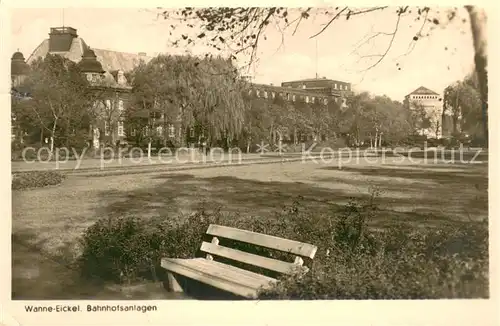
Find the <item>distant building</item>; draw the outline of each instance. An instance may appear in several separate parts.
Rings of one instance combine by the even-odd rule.
[[[329,79],[324,78],[320,79],[309,79],[287,82],[282,82],[281,87],[272,85],[260,84],[253,83],[248,91],[249,95],[261,98],[272,100],[279,97],[281,100],[293,103],[302,103],[322,105],[327,105],[330,103],[336,103],[342,108],[347,107],[347,100],[352,94],[350,83],[336,81]],[[298,135],[290,129],[289,134],[283,136],[285,140],[290,140],[297,141],[297,137],[302,141],[312,140],[317,141],[322,140],[326,140],[326,135],[320,135],[306,134]]]
[[[442,97],[437,93],[425,87],[422,86],[405,96],[404,104],[411,109],[415,109],[419,107],[423,108],[430,120],[430,125],[420,129],[421,134],[431,138],[441,138],[443,135],[442,131],[444,118],[442,117],[443,105]]]
[[[335,94],[340,96],[344,93],[351,92],[351,84],[346,82],[339,81],[328,79],[325,77],[320,78],[308,79],[284,82],[280,83],[282,87],[298,88],[313,91],[318,93],[322,93],[334,95]]]

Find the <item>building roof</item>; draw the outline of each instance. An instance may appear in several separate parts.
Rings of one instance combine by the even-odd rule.
[[[29,70],[29,66],[25,63],[24,55],[20,52],[15,52],[12,57],[11,60],[11,75],[25,75],[27,74]]]
[[[146,63],[150,61],[152,57],[136,54],[100,49],[92,48],[98,60],[101,64],[103,69],[107,71],[121,70],[125,72],[128,72],[132,70],[139,64],[141,60]],[[77,63],[81,61],[85,50],[89,48],[85,42],[80,36],[73,39],[69,52],[50,52],[52,54],[58,54],[72,61]],[[26,62],[30,64],[39,57],[44,57],[49,53],[49,39],[45,39],[33,52]]]
[[[335,83],[344,83],[349,84],[348,82],[330,79],[329,79],[325,77],[319,77],[317,78],[310,78],[297,80],[289,81],[285,81],[281,83],[283,84],[294,83],[313,82],[325,82],[330,83],[334,82]]]
[[[425,87],[421,86],[406,96],[411,95],[439,95],[439,94]]]
[[[89,48],[88,48],[84,51],[82,59],[78,64],[82,72],[99,73],[103,73],[104,71],[101,64],[97,59],[95,54],[94,51]]]

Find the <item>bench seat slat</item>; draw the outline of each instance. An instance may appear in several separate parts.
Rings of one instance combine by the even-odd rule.
[[[211,224],[207,230],[207,234],[214,236],[240,241],[260,246],[285,252],[289,252],[296,255],[313,259],[317,251],[317,247],[313,245],[277,237],[254,232],[219,225]]]
[[[234,249],[214,244],[213,243],[203,242],[201,247],[201,251],[218,256],[226,258],[248,264],[284,274],[291,275],[295,273],[297,268],[301,268],[301,266],[286,262],[257,255]]]
[[[201,282],[221,289],[235,294],[249,298],[256,298],[258,288],[268,288],[278,280],[258,274],[214,261],[207,260],[203,258],[185,259],[163,258],[160,265],[167,270]]]

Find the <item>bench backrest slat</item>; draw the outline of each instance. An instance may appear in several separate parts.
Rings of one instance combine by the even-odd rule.
[[[291,275],[301,269],[305,269],[306,267],[261,256],[226,247],[207,242],[202,242],[201,251],[218,256],[259,267],[284,274]]]
[[[313,245],[296,241],[281,238],[245,230],[238,229],[219,225],[211,224],[207,230],[207,234],[218,237],[230,239],[268,248],[291,253],[296,255],[313,259],[317,251],[317,247]]]

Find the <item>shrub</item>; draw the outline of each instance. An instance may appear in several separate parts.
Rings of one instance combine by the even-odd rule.
[[[147,272],[154,271],[158,251],[162,244],[163,239],[159,237],[160,232],[151,232],[146,229],[145,224],[134,218],[110,218],[100,220],[86,230],[81,240],[83,252],[79,260],[80,265],[83,276],[90,277],[98,277],[104,280],[109,280],[119,282],[130,281]]]
[[[12,173],[12,190],[21,190],[31,188],[37,188],[60,184],[64,180],[65,176],[57,171],[29,171],[31,172]]]
[[[209,212],[201,207],[196,213],[176,221],[146,222],[131,218],[101,220],[86,231],[83,240],[82,271],[105,279],[117,281],[130,281],[142,275],[154,275],[162,257],[192,258],[200,255],[199,248],[205,234],[209,224],[215,223],[315,244],[319,248],[314,260],[304,262],[311,268],[307,274],[283,279],[275,288],[261,292],[260,299],[386,299],[465,298],[488,297],[488,222],[457,222],[445,224],[435,228],[420,228],[416,230],[405,224],[396,224],[381,231],[373,230],[367,226],[378,209],[376,204],[377,190],[373,189],[368,201],[351,200],[346,206],[333,206],[330,212],[322,214],[307,212],[298,201],[267,219],[222,214],[219,210]],[[229,244],[237,249],[256,254],[293,261],[289,254],[261,248],[235,241],[220,239],[221,246]],[[271,276],[276,274],[257,268],[249,269]],[[244,265],[230,262],[238,267]]]
[[[450,298],[483,298],[488,296],[488,262],[487,245],[484,247],[484,238],[487,228],[482,223],[463,232],[454,227],[447,227],[443,230],[423,230],[416,232],[407,227],[400,229],[392,229],[380,234],[377,240],[380,249],[373,252],[359,251],[353,256],[340,251],[321,259],[307,275],[283,280],[274,288],[261,293],[260,299],[427,299]],[[457,240],[461,242],[478,241],[483,243],[469,252],[457,252],[443,243],[450,244]],[[474,232],[483,239],[475,238]]]

